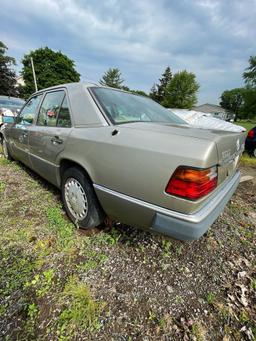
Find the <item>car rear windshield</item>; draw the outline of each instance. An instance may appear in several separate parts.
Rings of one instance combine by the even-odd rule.
[[[133,122],[159,122],[177,124],[188,124],[180,118],[170,111],[166,109],[151,99],[147,97],[135,95],[130,93],[112,89],[97,87],[92,87],[90,89],[104,111],[113,124],[121,124]]]

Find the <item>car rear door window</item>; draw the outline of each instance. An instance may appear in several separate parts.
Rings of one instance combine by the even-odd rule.
[[[57,126],[60,127],[71,127],[71,123],[70,112],[68,106],[67,98],[66,95],[65,96],[60,109],[57,121]]]
[[[18,117],[20,118],[18,120],[20,124],[28,125],[32,124],[35,118],[37,113],[37,109],[41,99],[42,95],[42,93],[31,98],[26,104],[23,108]]]
[[[37,124],[41,126],[50,126],[55,127],[57,122],[58,115],[60,110],[63,99],[64,99],[65,93],[64,91],[55,91],[46,94],[43,100],[39,113]]]

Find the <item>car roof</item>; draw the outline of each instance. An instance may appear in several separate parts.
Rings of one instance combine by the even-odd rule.
[[[42,89],[34,93],[33,94],[33,95],[37,93],[41,93],[42,92],[56,89],[63,88],[63,87],[71,90],[75,90],[76,89],[81,90],[82,88],[86,88],[94,86],[101,87],[101,85],[95,82],[96,83],[90,82],[74,82],[72,83],[66,83],[57,85]]]
[[[2,99],[7,100],[11,100],[24,101],[22,98],[14,97],[10,96],[0,95],[0,101]]]
[[[67,90],[76,91],[76,90],[80,91],[85,88],[95,87],[99,87],[104,88],[116,90],[127,93],[128,92],[129,93],[131,92],[122,89],[116,88],[111,87],[103,85],[99,83],[90,81],[91,82],[80,82],[66,83],[57,85],[42,89],[36,92],[31,95],[32,96],[38,93],[38,94],[43,92],[61,88],[66,88]],[[136,95],[138,94],[133,94]]]
[[[68,93],[68,97],[70,101],[70,108],[73,116],[73,120],[74,126],[78,127],[91,125],[98,126],[107,125],[106,121],[95,102],[87,90],[87,88],[96,86],[101,88],[101,85],[95,83],[89,82],[78,82],[76,83],[70,83],[62,84],[42,89],[32,94],[30,98],[37,95],[43,94],[47,92],[57,90],[66,89]]]

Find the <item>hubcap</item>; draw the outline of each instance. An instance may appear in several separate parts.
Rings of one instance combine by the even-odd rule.
[[[3,139],[3,151],[5,158],[8,158],[8,152],[6,143]]]
[[[256,147],[253,152],[254,157],[256,157]]]
[[[65,184],[64,194],[67,205],[70,211],[75,218],[75,219],[80,221],[84,219],[87,215],[88,211],[88,203],[86,195],[84,190],[82,186],[76,179],[72,178],[68,178]]]

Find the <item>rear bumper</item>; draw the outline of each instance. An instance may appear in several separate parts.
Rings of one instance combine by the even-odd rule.
[[[185,240],[192,240],[197,239],[205,233],[221,213],[235,191],[239,183],[240,177],[240,173],[238,170],[210,199],[207,203],[196,212],[192,214],[185,214],[167,209],[123,194],[109,189],[94,183],[94,187],[100,202],[107,215],[128,224],[135,226],[140,227],[178,239]]]
[[[240,177],[240,172],[237,171],[234,175],[224,187],[217,193],[215,197],[198,211],[196,213],[188,215],[180,214],[179,218],[171,215],[167,215],[160,213],[156,212],[152,226],[151,230],[179,239],[184,240],[193,240],[197,239],[203,235],[209,228],[218,217],[232,196],[236,189],[239,183]]]

